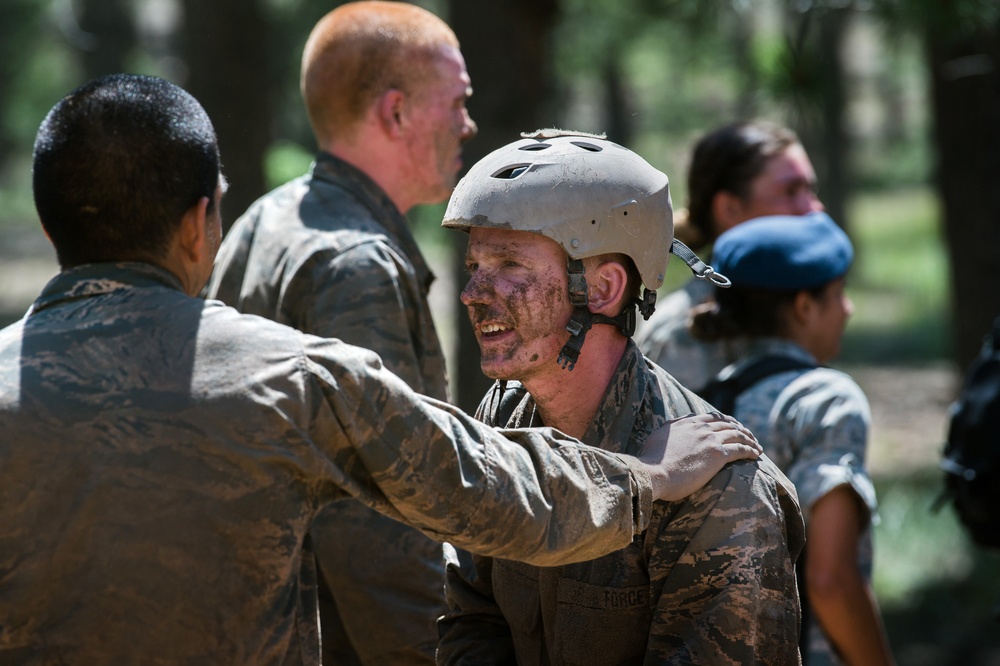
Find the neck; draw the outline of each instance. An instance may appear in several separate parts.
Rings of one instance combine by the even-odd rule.
[[[321,146],[322,150],[350,164],[364,173],[375,182],[395,205],[404,216],[418,202],[408,195],[408,187],[400,166],[399,148],[382,140],[372,133],[362,132],[360,136],[351,140],[330,141]]]
[[[595,325],[588,333],[577,363],[572,372],[561,368],[553,358],[551,372],[524,382],[525,387],[531,394],[545,425],[559,430],[579,440],[585,435],[603,400],[608,386],[625,352],[627,340],[615,327],[607,325]]]

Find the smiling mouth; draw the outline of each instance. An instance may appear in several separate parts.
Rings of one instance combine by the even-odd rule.
[[[498,324],[491,324],[481,324],[479,328],[481,333],[486,336],[492,335],[504,332],[510,330],[505,326]]]

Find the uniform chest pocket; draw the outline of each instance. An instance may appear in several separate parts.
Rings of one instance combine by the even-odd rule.
[[[565,663],[582,665],[641,664],[646,651],[652,618],[649,585],[622,587],[593,585],[578,581],[564,579],[559,581],[556,632],[556,640]]]

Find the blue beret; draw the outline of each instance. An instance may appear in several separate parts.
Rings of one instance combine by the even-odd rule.
[[[756,218],[737,225],[719,236],[713,249],[713,262],[715,270],[729,278],[734,286],[774,290],[795,290],[817,288],[845,274],[853,261],[853,248],[846,234],[828,215],[821,211],[802,216],[780,215]]]

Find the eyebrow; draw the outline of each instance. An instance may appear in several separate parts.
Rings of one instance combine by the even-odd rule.
[[[805,183],[814,186],[817,184],[817,177],[810,178],[795,174],[797,175],[785,176],[780,176],[774,179],[775,181],[781,184],[798,183]]]
[[[512,259],[522,260],[524,256],[521,245],[516,242],[508,242],[498,246],[492,246],[488,251],[480,253],[478,261],[481,263],[483,255],[496,261],[502,261]],[[477,261],[472,255],[468,249],[465,256],[466,263],[473,261]]]

